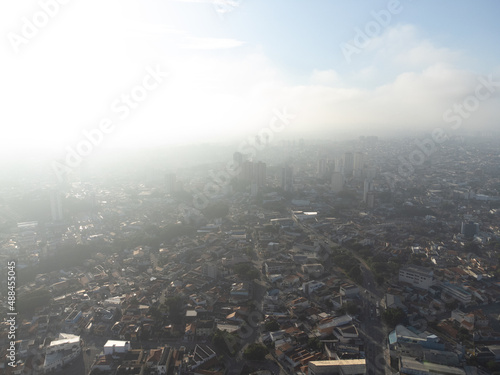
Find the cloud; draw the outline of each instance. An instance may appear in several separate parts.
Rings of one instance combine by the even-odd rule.
[[[312,72],[310,80],[312,84],[331,85],[338,82],[339,81],[339,77],[338,73],[334,70],[333,69],[325,70],[318,70],[316,69]]]
[[[414,68],[425,67],[431,64],[442,63],[456,63],[462,55],[462,51],[454,51],[448,48],[435,46],[431,41],[421,37],[418,30],[414,25],[408,24],[398,24],[393,27],[389,28],[380,36],[372,39],[367,47],[367,51],[372,52],[376,60],[388,62],[407,68]]]
[[[222,49],[227,49],[241,46],[245,43],[238,40],[227,38],[213,38],[191,37],[185,37],[181,43],[182,48],[191,49],[209,50]]]
[[[462,53],[437,46],[420,36],[417,28],[407,25],[396,25],[371,44],[362,59],[356,59],[357,71],[344,72],[338,69],[313,69],[299,78],[271,61],[263,48],[227,35],[213,37],[193,27],[190,32],[174,27],[175,22],[147,24],[128,13],[126,21],[117,16],[116,5],[106,5],[90,0],[90,3],[74,3],[63,13],[28,46],[22,56],[14,56],[9,52],[1,62],[0,77],[4,88],[0,93],[0,100],[5,104],[1,120],[6,126],[0,149],[37,149],[62,151],[79,139],[81,129],[94,127],[103,117],[112,116],[109,104],[143,80],[145,66],[159,64],[172,73],[170,78],[143,103],[125,123],[117,123],[117,129],[102,147],[143,144],[143,145],[206,141],[219,141],[230,138],[240,140],[268,125],[273,109],[285,107],[298,117],[279,135],[283,137],[325,135],[340,131],[358,131],[374,134],[380,131],[410,130],[443,126],[442,114],[449,106],[473,93],[477,83],[477,73],[457,68]],[[464,124],[464,128],[486,126],[499,115],[498,98],[493,98],[481,106]],[[182,0],[188,2],[221,3],[207,0]]]
[[[218,14],[223,15],[232,11],[241,5],[241,0],[173,0],[173,1],[185,3],[197,3],[212,4]]]

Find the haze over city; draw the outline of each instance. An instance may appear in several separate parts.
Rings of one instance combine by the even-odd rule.
[[[498,97],[499,56],[496,46],[500,29],[496,19],[498,3],[486,0],[477,6],[465,1],[377,1],[373,2],[307,1],[223,1],[209,0],[127,1],[68,1],[46,19],[32,20],[41,9],[36,2],[9,2],[2,5],[1,22],[4,35],[0,65],[2,112],[2,153],[21,155],[30,153],[62,157],[66,147],[76,147],[84,129],[98,128],[101,119],[112,119],[114,128],[99,148],[131,148],[204,142],[238,142],[268,125],[275,109],[286,108],[297,117],[281,136],[291,139],[302,137],[318,138],[370,134],[392,136],[454,125],[451,114],[443,120],[444,113],[474,93],[480,78],[494,77],[490,95],[464,123],[460,130],[466,132],[496,130],[499,104]],[[136,101],[123,99],[148,75],[148,68],[166,73],[159,84]]]

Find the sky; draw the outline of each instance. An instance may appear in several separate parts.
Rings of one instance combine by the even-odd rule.
[[[457,0],[435,1],[413,0],[390,1],[276,0],[20,0],[0,2],[0,26],[3,37],[0,46],[1,153],[8,155],[47,155],[64,159],[72,150],[83,155],[109,149],[209,142],[238,141],[270,129],[278,137],[333,137],[337,134],[370,135],[395,135],[442,128],[449,134],[462,131],[497,129],[500,110],[500,25],[497,20],[500,3],[494,0],[474,2]],[[287,113],[286,121],[275,127],[277,113]]]

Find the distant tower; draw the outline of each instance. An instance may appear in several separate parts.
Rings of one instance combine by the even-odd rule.
[[[263,187],[266,183],[266,163],[260,161],[253,164],[253,183],[254,183],[259,187]]]
[[[365,155],[361,152],[357,152],[354,154],[354,158],[353,173],[354,177],[361,177],[363,171]]]
[[[366,168],[366,178],[370,180],[372,180],[376,177],[377,171],[375,167],[370,167]]]
[[[461,234],[462,234],[467,238],[472,238],[479,233],[479,224],[472,221],[467,222],[469,223],[463,222],[462,221],[461,230]]]
[[[49,192],[50,196],[50,201],[51,213],[52,221],[62,221],[63,219],[63,215],[62,202],[61,193],[57,190],[53,190]]]
[[[331,184],[332,182],[332,191],[335,193],[337,193],[343,190],[344,184],[344,176],[339,172],[333,172],[332,177]]]
[[[252,182],[253,178],[254,171],[252,170],[254,169],[253,162],[248,160],[244,160],[246,161],[243,161],[242,166],[241,175],[240,173],[241,180],[248,182]]]
[[[335,158],[333,164],[333,172],[339,172],[343,174],[344,174],[344,170],[343,159],[341,158]]]
[[[281,173],[281,186],[284,190],[289,192],[293,191],[293,170],[291,166],[286,166],[282,168]]]
[[[167,194],[171,194],[175,192],[176,190],[176,174],[174,173],[167,173],[165,176],[165,190]]]
[[[373,208],[374,206],[375,195],[373,191],[372,193],[371,191],[367,193],[366,198],[366,203],[369,208]]]
[[[369,179],[365,179],[364,182],[364,187],[363,200],[365,203],[367,202],[367,198],[368,194],[372,189],[372,181]]]
[[[354,156],[352,152],[346,152],[344,155],[343,164],[344,170],[343,168],[344,176],[347,177],[351,177],[353,173],[354,167]]]
[[[318,162],[317,173],[319,178],[324,178],[327,172],[327,160],[325,159],[319,159]]]

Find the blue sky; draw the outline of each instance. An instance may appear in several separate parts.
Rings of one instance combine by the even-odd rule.
[[[395,1],[261,0],[67,0],[25,0],[0,4],[0,21],[4,38],[0,48],[3,57],[0,63],[0,97],[5,106],[0,118],[6,129],[0,145],[3,150],[46,152],[61,155],[82,140],[82,132],[97,128],[103,119],[112,118],[115,126],[98,148],[158,145],[207,141],[239,140],[267,126],[276,109],[285,107],[297,117],[280,136],[290,138],[318,134],[325,136],[352,131],[352,136],[403,131],[428,130],[453,124],[446,112],[475,93],[480,77],[500,77],[500,25],[497,20],[500,2],[440,1],[407,0]],[[170,75],[124,120],[113,109],[113,103],[141,83],[152,67],[160,67]],[[496,85],[494,91],[462,116],[460,131],[496,127],[500,104]],[[23,35],[26,21],[31,22],[48,8],[46,4],[52,4],[52,14],[34,35]],[[365,45],[357,45],[352,39],[374,22],[378,24]],[[358,50],[346,59],[342,47],[349,44]],[[378,21],[374,14],[390,14],[389,22]]]

